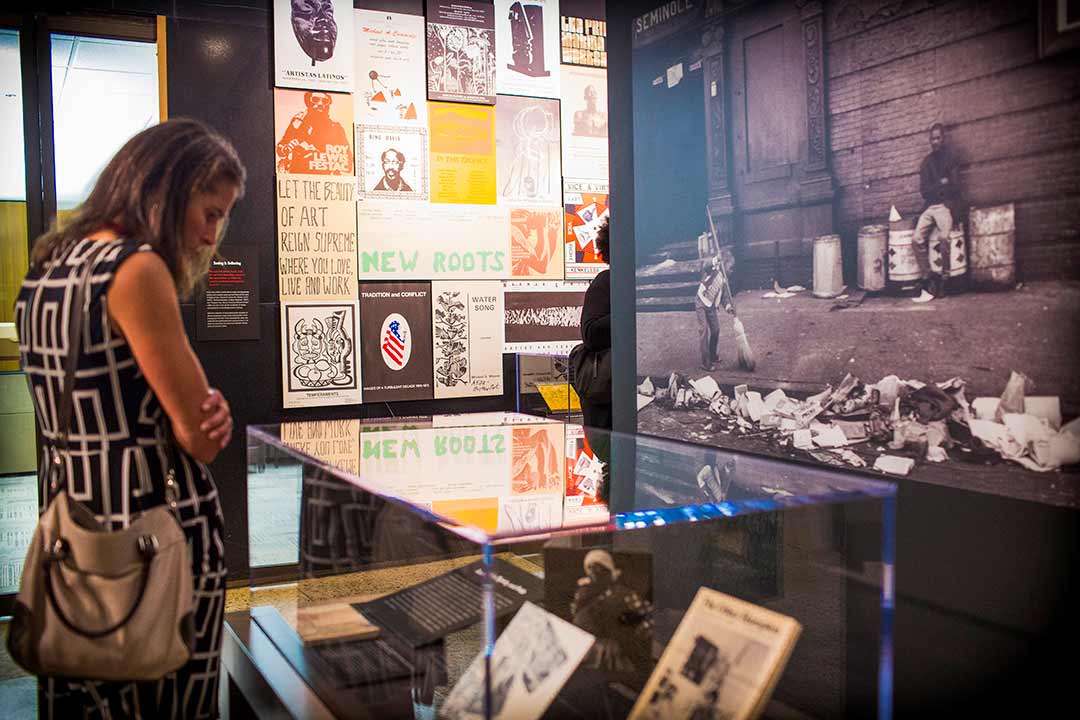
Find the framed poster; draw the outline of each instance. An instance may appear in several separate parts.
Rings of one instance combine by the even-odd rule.
[[[427,6],[427,72],[428,99],[491,105],[495,103],[496,87],[496,45],[493,7],[490,3],[471,0],[458,0],[451,2],[429,2]]]
[[[282,87],[352,92],[354,86],[353,63],[353,8],[351,0],[274,0],[274,51],[275,85]]]
[[[581,342],[580,325],[581,312],[587,283],[509,281],[504,283],[505,331],[504,352],[551,352],[568,353],[577,344]]]
[[[367,369],[364,376],[364,390],[368,402],[433,399],[431,283],[425,282],[408,283],[361,283],[359,289],[363,310],[361,328],[363,343],[363,356]]]
[[[562,100],[561,107],[563,172],[566,177],[607,181],[609,172],[608,146],[607,89],[607,70],[572,66],[562,66]]]
[[[428,197],[428,154],[427,129],[423,127],[406,127],[371,125],[357,125],[356,135],[357,157],[357,183],[361,197],[409,201],[426,201]]]
[[[356,89],[354,95],[355,120],[358,125],[382,125],[427,127],[425,72],[425,22],[423,16],[370,10],[356,9],[353,13],[356,45],[355,64]]]
[[[496,153],[498,172],[498,202],[503,203],[534,203],[554,206],[559,204],[561,195],[560,117],[559,102],[555,100],[501,95],[495,109]]]
[[[501,281],[451,282],[435,280],[432,284],[432,314],[434,357],[434,399],[471,396],[500,395],[503,391],[502,352],[503,338],[503,297]]]
[[[451,103],[433,102],[429,104],[431,159],[431,202],[438,203],[495,204],[497,194],[495,109],[488,107],[480,107]]]
[[[350,176],[354,174],[353,149],[353,108],[351,96],[327,92],[274,89],[276,156],[277,173]]]
[[[510,208],[509,216],[511,276],[515,278],[556,279],[563,279],[563,254],[560,244],[563,220],[561,211],[556,208],[545,209],[539,208]]]
[[[496,88],[499,94],[525,95],[535,97],[558,98],[560,81],[559,65],[560,53],[559,0],[495,0],[496,40],[499,69]]]
[[[507,214],[505,209],[492,205],[473,205],[405,203],[382,200],[370,200],[357,204],[357,226],[364,240],[359,251],[359,274],[361,279],[373,280],[436,279],[500,279],[509,276]]]
[[[565,178],[564,183],[564,237],[565,275],[568,280],[591,278],[609,266],[601,259],[595,243],[598,230],[609,215],[607,181],[592,181]]]
[[[357,277],[357,236],[353,178],[279,174],[276,180],[277,210],[277,259],[280,299],[285,300],[355,300]]]
[[[361,404],[361,375],[359,348],[359,309],[356,300],[348,301],[301,301],[283,302],[281,306],[281,340],[283,407],[290,408]]]

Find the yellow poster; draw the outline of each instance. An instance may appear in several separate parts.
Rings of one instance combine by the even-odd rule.
[[[493,107],[439,102],[429,102],[430,142],[430,171],[431,201],[435,203],[494,204],[496,199],[495,114]]]
[[[553,412],[564,411],[581,411],[580,399],[573,387],[567,382],[559,383],[537,383],[536,386],[549,410]]]

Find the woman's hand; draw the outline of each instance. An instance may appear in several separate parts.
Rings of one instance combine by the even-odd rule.
[[[219,440],[219,446],[222,450],[227,446],[231,439],[233,424],[230,407],[220,391],[215,388],[210,388],[206,398],[201,407],[202,412],[209,416],[200,424],[200,430],[207,433],[208,437],[213,440]]]

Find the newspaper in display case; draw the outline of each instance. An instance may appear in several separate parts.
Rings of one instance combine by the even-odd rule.
[[[633,720],[665,720],[678,717],[720,717],[744,720],[757,717],[767,702],[801,632],[801,625],[792,618],[702,586],[696,595],[634,706],[630,716]]]

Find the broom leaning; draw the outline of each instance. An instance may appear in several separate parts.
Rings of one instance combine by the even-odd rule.
[[[733,318],[733,327],[735,335],[737,351],[737,358],[739,366],[749,371],[753,371],[756,363],[742,322],[737,316],[734,301],[734,294],[726,274],[722,257],[718,261],[719,271],[728,290]],[[717,243],[717,249],[719,253],[719,239],[713,221],[709,205],[707,202],[706,209],[711,231]]]

